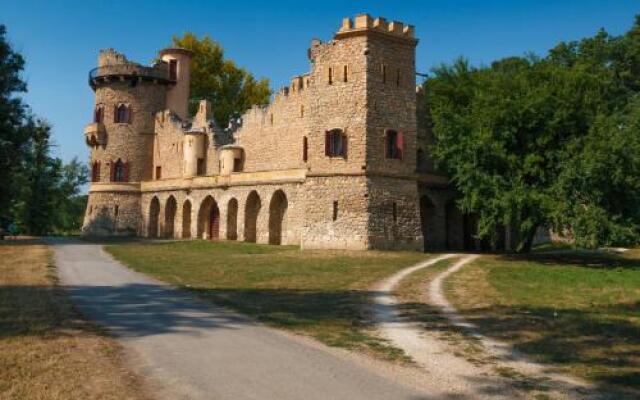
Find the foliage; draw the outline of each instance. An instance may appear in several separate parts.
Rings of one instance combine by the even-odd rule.
[[[29,138],[22,126],[25,112],[25,107],[20,98],[15,94],[26,91],[26,84],[21,78],[20,74],[24,67],[24,61],[21,55],[13,51],[6,39],[6,29],[4,25],[0,25],[0,189],[0,227],[6,224],[10,218],[9,211],[17,191],[16,172],[22,165],[21,161]]]
[[[83,198],[80,194],[80,190],[88,180],[88,167],[74,159],[66,165],[59,159],[51,156],[51,126],[41,120],[27,122],[26,126],[31,132],[32,142],[26,157],[27,162],[21,173],[22,189],[15,208],[14,217],[19,226],[21,231],[36,235],[41,235],[53,232],[69,232],[80,228],[80,217],[84,213]]]
[[[226,126],[232,116],[241,114],[255,104],[263,105],[268,103],[271,93],[268,79],[256,80],[251,73],[244,69],[237,67],[233,61],[224,58],[224,49],[207,35],[200,39],[195,34],[188,32],[181,37],[173,36],[173,45],[191,50],[193,54],[191,61],[191,99],[195,101],[191,102],[190,112],[193,116],[197,108],[196,100],[206,99],[210,101],[215,119],[222,127]]]
[[[436,138],[433,153],[441,169],[448,173],[461,195],[459,204],[464,211],[478,215],[478,237],[495,239],[500,227],[509,225],[513,230],[517,251],[529,251],[537,228],[544,226],[571,233],[579,245],[595,246],[637,240],[640,214],[632,209],[636,205],[638,170],[619,168],[621,175],[617,181],[593,176],[594,171],[604,172],[607,166],[637,165],[640,161],[640,153],[625,149],[606,151],[606,145],[625,144],[625,133],[612,134],[610,128],[633,109],[627,106],[640,87],[640,17],[627,35],[612,37],[602,30],[595,37],[576,42],[558,44],[544,59],[531,55],[500,60],[487,67],[474,68],[464,59],[434,69],[434,76],[425,82],[428,122]],[[607,204],[611,196],[616,196],[626,184],[631,185],[629,193]],[[637,137],[638,132],[630,125],[624,132]],[[591,198],[588,204],[576,205],[577,198]],[[595,151],[600,158],[596,161],[590,159]],[[599,164],[589,166],[586,159]],[[595,190],[602,195],[597,200]]]

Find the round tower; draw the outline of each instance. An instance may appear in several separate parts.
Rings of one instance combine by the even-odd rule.
[[[188,107],[190,92],[190,63],[192,51],[182,48],[166,48],[159,52],[161,60],[167,64],[169,72],[169,78],[176,82],[166,91],[166,108],[172,111],[182,119],[185,120],[188,118]]]
[[[124,55],[110,49],[99,52],[98,66],[89,73],[89,84],[95,93],[95,105],[92,122],[85,127],[85,139],[91,150],[91,182],[88,204],[83,229],[86,234],[135,234],[140,231],[140,182],[151,179],[153,141],[155,128],[155,113],[165,108],[166,89],[175,83],[169,75],[168,64],[162,62],[149,67],[128,61]]]

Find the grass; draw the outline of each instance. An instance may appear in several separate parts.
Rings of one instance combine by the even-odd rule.
[[[249,243],[190,241],[186,242],[120,244],[107,246],[107,250],[119,260],[134,269],[175,285],[195,291],[201,296],[226,305],[272,326],[286,329],[313,337],[329,345],[360,350],[385,359],[405,361],[405,357],[401,351],[390,346],[374,334],[368,307],[372,293],[370,289],[375,283],[401,269],[427,258],[426,254],[406,252],[301,251],[297,247],[258,245]]]
[[[504,255],[484,256],[451,276],[445,283],[445,289],[449,298],[464,316],[477,324],[486,335],[511,343],[522,353],[537,361],[554,365],[561,370],[587,379],[599,385],[636,390],[640,388],[640,251],[631,251],[622,256],[607,252],[556,250],[539,252],[526,256]]]
[[[0,240],[0,399],[144,399],[148,398],[139,387],[138,380],[124,369],[119,347],[95,328],[79,317],[62,291],[55,284],[55,274],[50,262],[51,256],[49,248],[35,240]]]

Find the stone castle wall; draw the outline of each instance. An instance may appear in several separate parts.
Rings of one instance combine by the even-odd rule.
[[[167,109],[166,91],[174,82],[109,80],[96,87],[96,103],[105,105],[106,144],[92,147],[92,161],[102,161],[100,181],[92,184],[85,223],[88,233],[132,233],[152,237],[193,238],[255,241],[259,243],[296,244],[304,248],[351,249],[404,249],[441,248],[460,245],[464,240],[462,215],[452,206],[454,193],[448,188],[446,178],[436,174],[417,174],[416,154],[419,146],[428,154],[428,134],[416,121],[415,40],[412,27],[363,14],[352,20],[347,18],[331,41],[312,40],[308,53],[311,67],[309,73],[294,77],[290,85],[279,90],[269,105],[252,107],[230,129],[220,129],[210,118],[210,105],[201,102],[197,116],[191,120],[176,117],[176,110]],[[340,130],[346,139],[345,155],[329,156],[325,152],[327,131]],[[204,169],[194,176],[186,166],[195,156],[184,148],[198,138],[203,140]],[[105,163],[118,158],[130,163],[129,182],[109,182],[109,168]],[[402,158],[389,158],[386,154],[386,136],[390,130],[401,133],[403,138]],[[114,105],[122,102],[132,106],[133,118],[130,124],[112,124]],[[112,51],[101,52],[100,65],[130,63],[124,56]],[[240,169],[231,171],[228,164],[240,154],[242,158]],[[159,180],[155,173],[157,166],[162,170]]]

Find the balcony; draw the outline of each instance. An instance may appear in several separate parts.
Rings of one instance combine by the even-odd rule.
[[[84,131],[85,139],[88,146],[92,147],[96,147],[100,145],[106,145],[107,137],[105,127],[103,123],[91,123],[85,126]]]
[[[134,84],[139,81],[149,81],[161,84],[172,84],[176,81],[170,78],[168,67],[166,63],[160,63],[150,67],[144,66],[134,63],[122,63],[102,66],[92,69],[89,73],[88,81],[90,86],[95,90],[97,86],[114,81],[130,81]]]

